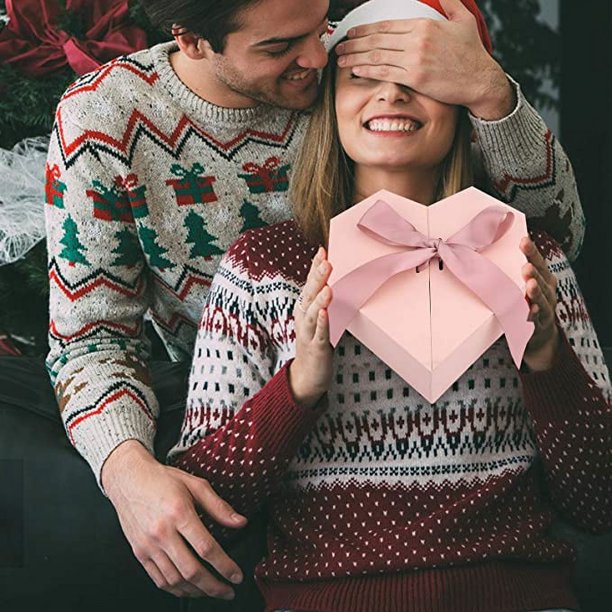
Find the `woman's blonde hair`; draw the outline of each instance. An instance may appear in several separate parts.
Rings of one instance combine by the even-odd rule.
[[[296,222],[308,240],[314,244],[327,245],[330,219],[352,204],[354,174],[352,162],[344,152],[339,139],[335,108],[336,57],[332,51],[327,66],[324,70],[318,98],[295,165],[291,181],[290,196]],[[443,161],[435,197],[435,201],[443,199],[473,184],[471,150],[471,127],[466,110],[462,108],[459,113],[454,141],[449,152]]]

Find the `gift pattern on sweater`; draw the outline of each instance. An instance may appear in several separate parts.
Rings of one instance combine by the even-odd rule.
[[[220,257],[241,232],[290,218],[288,195],[292,165],[307,122],[307,115],[262,105],[245,109],[227,109],[211,105],[191,92],[176,76],[168,56],[177,47],[171,42],[115,60],[77,81],[67,91],[58,106],[47,166],[46,206],[50,288],[50,350],[47,363],[70,441],[90,464],[98,479],[105,459],[123,440],[136,439],[152,451],[158,407],[147,375],[148,346],[143,335],[143,318],[149,315],[173,359],[190,360],[201,310]],[[534,218],[549,214],[544,223],[558,229],[569,253],[575,253],[583,235],[582,213],[567,158],[518,89],[519,103],[511,116],[497,123],[472,119],[478,140],[491,150],[482,157],[486,171],[505,199]],[[563,190],[564,198],[554,199]]]
[[[305,411],[293,402],[286,371],[294,354],[295,335],[292,312],[316,249],[306,243],[292,221],[273,227],[248,232],[233,245],[222,262],[207,301],[197,339],[190,381],[188,404],[179,442],[169,455],[175,465],[209,480],[217,492],[240,512],[249,514],[268,501],[270,517],[268,558],[258,567],[258,579],[272,609],[371,610],[394,593],[418,592],[413,609],[469,609],[477,601],[486,602],[492,580],[500,592],[507,588],[513,610],[574,606],[564,574],[573,555],[570,547],[547,534],[554,513],[558,512],[584,528],[599,531],[610,528],[612,497],[610,478],[611,411],[609,375],[579,289],[566,257],[555,242],[539,233],[534,237],[559,281],[557,318],[562,332],[561,356],[550,372],[519,374],[502,337],[434,404],[429,403],[350,334],[345,334],[335,352],[333,378],[325,406]],[[435,584],[463,592],[450,607],[435,603]],[[475,568],[472,576],[461,575],[465,568]],[[504,562],[514,562],[513,578]],[[491,560],[484,570],[477,564]]]

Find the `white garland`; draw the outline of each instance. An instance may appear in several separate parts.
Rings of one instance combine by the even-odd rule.
[[[11,150],[0,149],[0,266],[12,263],[20,259],[45,236],[44,208],[45,204],[45,164],[49,143],[49,136],[23,139]]]
[[[10,19],[6,13],[4,9],[0,8],[0,32],[3,28],[3,27],[9,23]]]

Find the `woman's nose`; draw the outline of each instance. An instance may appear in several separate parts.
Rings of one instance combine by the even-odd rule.
[[[380,101],[395,102],[408,102],[411,97],[411,89],[405,86],[397,83],[381,81],[377,93],[378,98]]]

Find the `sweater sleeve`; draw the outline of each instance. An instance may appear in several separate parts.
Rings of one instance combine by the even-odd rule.
[[[268,292],[275,284],[277,293],[283,282],[254,284],[248,276],[248,231],[229,250],[218,269],[205,305],[197,338],[190,380],[187,407],[178,445],[170,451],[169,459],[176,467],[207,479],[218,494],[240,512],[249,515],[258,509],[280,484],[291,459],[320,414],[322,408],[304,409],[295,402],[289,385],[288,370],[291,359],[282,363],[277,346],[271,340],[272,331],[266,321],[290,318],[291,299],[284,296],[277,298]],[[257,300],[257,290],[266,295],[266,300]],[[274,313],[264,311],[275,308]]]
[[[496,197],[526,214],[531,228],[547,232],[560,244],[570,261],[575,261],[580,251],[585,231],[585,219],[572,166],[563,148],[540,116],[523,96],[520,86],[509,77],[517,92],[517,105],[511,114],[501,120],[487,121],[470,116],[477,140],[477,146],[488,181]]]
[[[49,350],[46,363],[59,405],[62,420],[71,443],[90,465],[101,487],[100,475],[105,460],[118,445],[129,439],[136,439],[152,452],[158,406],[151,387],[147,365],[149,347],[144,335],[143,317],[148,305],[144,257],[140,248],[130,207],[116,183],[116,175],[122,171],[85,150],[75,157],[70,146],[83,138],[84,129],[70,121],[60,102],[48,154],[46,222],[50,288],[50,304]]]
[[[551,369],[542,372],[520,373],[526,406],[532,417],[537,443],[551,500],[564,516],[578,527],[594,532],[601,532],[612,529],[612,418],[610,377],[595,333],[574,274],[563,252],[550,241],[544,242],[536,237],[536,243],[544,252],[548,251],[547,262],[558,279],[557,321],[561,334],[560,350]]]

